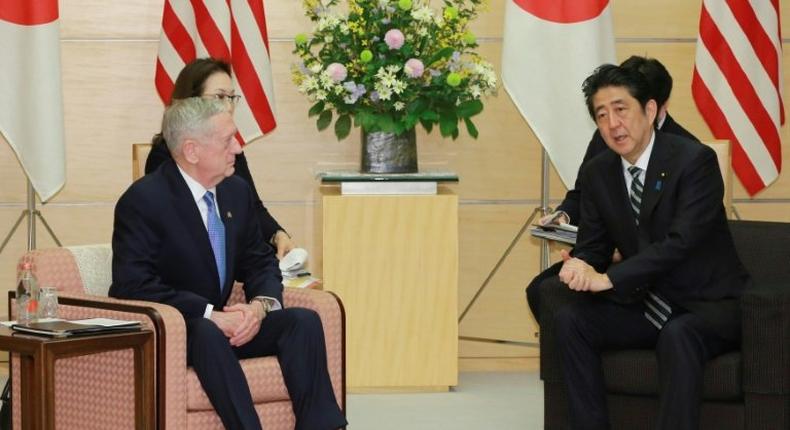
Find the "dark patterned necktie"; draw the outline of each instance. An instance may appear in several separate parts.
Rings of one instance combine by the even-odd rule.
[[[645,308],[644,315],[654,326],[660,330],[668,320],[672,313],[672,307],[659,295],[649,290],[644,300]],[[642,169],[636,166],[629,166],[628,171],[632,177],[629,199],[637,227],[639,227],[639,220],[642,197],[644,187],[640,178]]]

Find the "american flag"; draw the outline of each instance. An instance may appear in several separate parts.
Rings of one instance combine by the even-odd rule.
[[[732,144],[732,163],[734,171],[750,195],[756,194],[775,180],[781,171],[781,147],[780,128],[784,121],[783,103],[781,99],[782,59],[778,0],[703,0],[692,85],[692,93],[699,110],[716,138],[730,140]]]
[[[274,129],[276,125],[273,109],[274,94],[263,0],[165,0],[155,78],[155,83],[159,96],[164,103],[169,103],[177,75],[185,64],[199,57],[213,57],[231,63],[236,92],[243,96],[235,110],[235,119],[242,142],[249,142]]]

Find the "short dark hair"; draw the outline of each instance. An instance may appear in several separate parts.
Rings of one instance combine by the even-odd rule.
[[[648,83],[653,98],[656,102],[659,108],[666,104],[670,97],[673,85],[673,79],[663,64],[656,59],[642,56],[631,56],[619,65],[624,68],[635,70],[644,75]]]
[[[633,97],[638,101],[643,110],[649,100],[653,99],[646,78],[640,73],[634,70],[611,64],[605,64],[595,69],[592,75],[585,79],[582,89],[591,119],[595,120],[595,115],[593,103],[593,96],[601,89],[607,87],[624,87],[629,93]]]

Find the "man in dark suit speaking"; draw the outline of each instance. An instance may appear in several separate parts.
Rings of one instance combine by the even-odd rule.
[[[590,298],[561,308],[555,316],[558,347],[568,391],[571,423],[573,429],[608,429],[609,425],[600,354],[602,350],[654,346],[658,358],[661,396],[658,428],[678,430],[698,428],[703,366],[708,359],[737,347],[740,334],[738,298],[749,279],[736,254],[723,208],[723,183],[714,151],[704,145],[653,129],[657,108],[643,75],[619,66],[603,65],[583,83],[588,109],[609,149],[592,159],[582,171],[581,224],[573,257],[563,250],[564,262],[558,278],[572,290],[592,293]],[[611,264],[614,248],[622,253],[622,263]]]
[[[327,370],[325,344],[321,322],[317,314],[307,309],[282,307],[282,287],[278,264],[272,249],[266,245],[254,209],[255,198],[246,182],[233,176],[235,155],[241,151],[229,105],[216,99],[190,98],[174,102],[165,112],[162,129],[173,159],[136,182],[122,195],[115,208],[111,297],[154,301],[174,306],[184,316],[187,333],[187,361],[194,369],[207,395],[227,429],[261,429],[249,388],[239,362],[241,358],[277,355],[293,406],[297,429],[338,429],[346,424],[333,393]],[[235,281],[243,282],[247,303],[225,306]]]

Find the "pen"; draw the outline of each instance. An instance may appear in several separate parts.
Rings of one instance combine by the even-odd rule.
[[[309,272],[302,272],[295,275],[298,277],[302,277],[311,276],[311,273]]]

